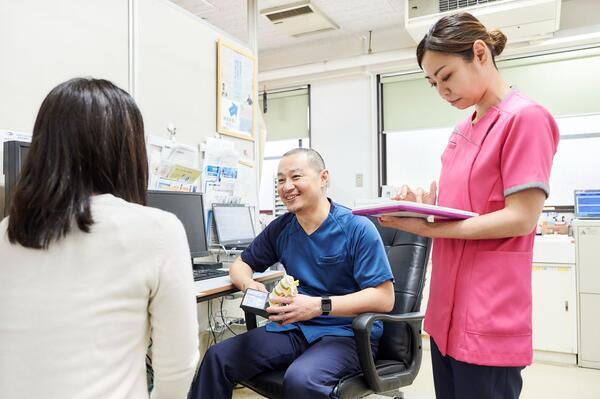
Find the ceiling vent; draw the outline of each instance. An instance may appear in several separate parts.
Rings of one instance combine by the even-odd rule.
[[[499,0],[439,0],[439,6],[438,8],[439,12],[444,12],[454,10],[459,10],[459,9],[471,6],[478,5],[495,1]]]
[[[500,29],[508,38],[508,43],[512,43],[538,39],[550,36],[559,29],[561,0],[438,0],[434,1],[428,0],[408,0],[406,4],[405,17],[405,27],[407,31],[417,43],[421,40],[435,22],[441,17],[461,11],[465,11],[474,15],[489,29]]]
[[[267,17],[276,28],[284,33],[296,37],[338,29],[340,27],[307,0],[267,9],[261,10],[261,14]]]

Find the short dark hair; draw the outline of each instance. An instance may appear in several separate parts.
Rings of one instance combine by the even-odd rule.
[[[322,157],[316,150],[309,148],[296,148],[286,152],[281,158],[288,156],[300,154],[306,155],[310,165],[315,171],[320,172],[326,168],[324,161]]]
[[[30,248],[48,248],[51,243],[67,235],[74,222],[81,231],[88,232],[94,222],[90,208],[90,196],[97,194],[110,193],[127,201],[145,204],[148,173],[143,121],[140,111],[130,95],[109,81],[89,78],[76,78],[56,86],[43,101],[34,124],[32,141],[17,184],[14,191],[9,212],[8,238],[12,244],[17,243]]]
[[[488,31],[484,25],[475,17],[469,13],[464,12],[454,14],[445,16],[438,20],[420,42],[417,47],[416,54],[419,67],[422,69],[422,61],[424,56],[427,51],[433,51],[456,55],[461,57],[467,61],[472,61],[474,56],[473,49],[473,45],[476,40],[482,40],[491,51],[493,64],[495,65],[495,57],[501,54],[506,44],[507,38],[501,31],[497,30]]]

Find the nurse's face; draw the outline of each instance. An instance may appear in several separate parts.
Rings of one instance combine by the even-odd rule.
[[[432,51],[427,51],[424,56],[422,62],[422,66],[428,82],[431,86],[437,90],[440,97],[446,101],[451,105],[459,109],[464,109],[479,103],[484,95],[486,90],[486,82],[487,66],[482,63],[480,58],[476,57],[470,62],[459,56],[450,54]]]
[[[328,177],[328,170],[317,171],[310,163],[306,155],[301,153],[283,157],[280,162],[278,168],[278,180],[277,187],[279,196],[289,212],[298,214],[304,211],[309,211],[316,207],[324,195]]]

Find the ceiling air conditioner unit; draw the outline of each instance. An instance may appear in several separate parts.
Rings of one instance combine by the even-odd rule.
[[[339,29],[339,26],[319,10],[308,0],[304,0],[276,7],[261,10],[261,14],[267,17],[273,24],[279,30],[294,37],[298,37],[310,34]]]
[[[443,16],[463,11],[473,14],[490,30],[496,28],[501,30],[508,37],[508,43],[512,43],[546,38],[559,29],[561,0],[421,0],[407,0],[405,14],[405,27],[407,31],[417,43],[421,40],[435,22]]]

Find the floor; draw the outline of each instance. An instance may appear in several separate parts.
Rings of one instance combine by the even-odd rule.
[[[520,399],[600,399],[600,370],[580,368],[575,366],[563,366],[539,363],[535,363],[523,371],[524,386]],[[433,386],[430,355],[427,349],[423,355],[423,360],[419,374],[412,385],[403,389],[405,399],[435,399]],[[247,389],[239,389],[234,392],[234,399],[255,399],[263,397]],[[377,395],[369,395],[367,399],[377,399],[385,397]]]

